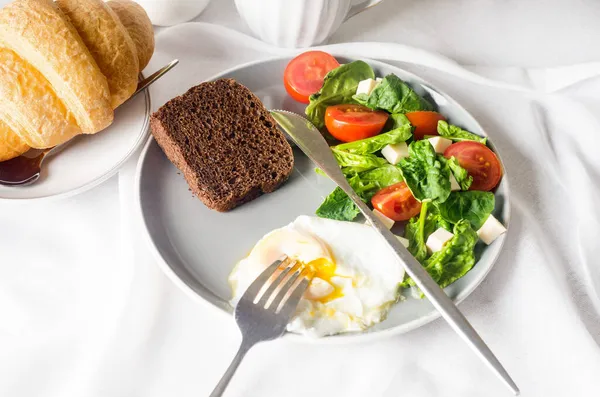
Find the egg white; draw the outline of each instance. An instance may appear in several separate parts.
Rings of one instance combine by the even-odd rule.
[[[300,216],[290,224],[267,234],[256,244],[248,257],[240,261],[229,276],[233,297],[231,303],[235,305],[247,288],[264,269],[284,254],[316,269],[316,275],[321,276],[314,279],[299,305],[295,316],[288,325],[288,331],[317,337],[346,332],[361,331],[384,320],[391,305],[398,300],[400,292],[399,286],[404,276],[404,268],[372,228],[363,224],[338,221],[306,216]]]

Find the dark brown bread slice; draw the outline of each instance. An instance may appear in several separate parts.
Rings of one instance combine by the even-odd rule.
[[[231,79],[221,79],[213,82],[206,82],[192,88],[182,96],[176,97],[161,107],[151,118],[151,130],[154,137],[172,163],[181,170],[193,193],[209,207],[218,211],[227,211],[265,193],[272,192],[287,180],[293,169],[294,162],[292,149],[268,111],[254,94],[244,86]]]

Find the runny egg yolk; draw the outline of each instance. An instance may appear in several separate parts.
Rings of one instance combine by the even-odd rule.
[[[325,258],[319,258],[310,262],[305,265],[310,272],[310,278],[318,278],[328,283],[333,287],[333,291],[327,295],[313,300],[318,302],[325,303],[343,296],[342,289],[334,284],[331,279],[335,276],[336,265],[327,259]]]

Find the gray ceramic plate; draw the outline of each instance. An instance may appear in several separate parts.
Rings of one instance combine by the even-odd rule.
[[[334,186],[328,179],[316,174],[312,162],[295,148],[295,170],[287,183],[274,193],[265,195],[228,213],[220,213],[210,210],[191,194],[183,177],[168,160],[154,140],[149,139],[139,161],[136,180],[139,208],[150,246],[160,266],[177,285],[196,299],[210,303],[215,309],[227,312],[233,311],[228,302],[231,292],[226,280],[235,263],[248,254],[256,242],[267,232],[287,224],[302,214],[311,215]],[[281,77],[290,58],[279,58],[239,66],[213,78],[232,78],[245,85],[261,99],[267,108],[288,110],[303,113],[304,106],[287,97]],[[414,299],[405,291],[406,299],[394,307],[385,321],[363,333],[339,335],[320,339],[325,342],[344,342],[406,332],[428,323],[439,316],[426,299]],[[427,96],[451,122],[481,135],[486,135],[481,127],[469,113],[452,99],[413,74],[381,62],[367,60],[379,77],[393,72],[408,83],[420,94]],[[480,284],[492,267],[504,243],[506,234],[487,247],[480,242],[477,247],[478,263],[467,275],[446,289],[447,294],[457,302],[462,301]],[[497,190],[495,216],[508,226],[510,207],[506,175]],[[337,57],[340,62],[348,62],[352,59]]]

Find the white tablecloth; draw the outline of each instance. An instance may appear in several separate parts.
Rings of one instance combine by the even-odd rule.
[[[228,364],[240,340],[232,320],[190,300],[162,275],[139,240],[140,228],[131,217],[133,160],[118,177],[83,195],[64,201],[26,205],[3,205],[0,214],[0,374],[0,396],[199,396],[208,394]],[[439,56],[407,47],[367,44],[335,47],[329,50],[376,58],[408,61],[428,66],[403,65],[448,91],[479,119],[503,153],[514,192],[515,212],[507,249],[486,281],[460,306],[513,375],[525,396],[599,395],[600,343],[600,272],[594,251],[599,230],[600,211],[595,205],[600,199],[600,161],[596,153],[599,140],[600,86],[598,65],[548,70],[501,69],[488,67],[464,68]],[[251,352],[233,382],[227,396],[397,396],[504,396],[508,393],[441,320],[408,334],[372,343],[347,346],[313,346],[279,341],[262,345]],[[187,60],[153,89],[154,106],[229,65],[281,52],[213,25],[187,25],[161,32],[152,69],[175,55]],[[571,85],[586,76],[589,80]]]

